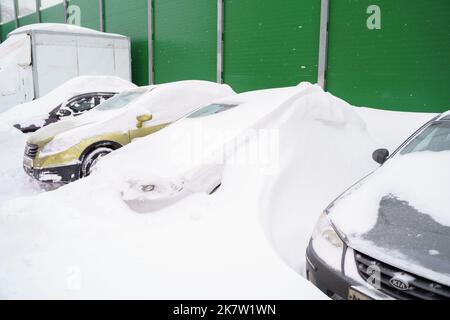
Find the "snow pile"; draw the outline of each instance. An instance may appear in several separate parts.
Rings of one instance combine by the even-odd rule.
[[[22,168],[23,155],[26,141],[26,136],[17,130],[13,128],[0,124],[0,144],[1,148],[0,161],[0,179],[1,183],[0,188],[0,205],[13,198],[35,194],[40,192],[39,188],[36,184],[32,183]]]
[[[332,201],[344,190],[364,175],[376,168],[376,164],[371,159],[371,155],[376,145],[367,130],[365,123],[358,115],[354,107],[331,95],[320,91],[303,98],[281,110],[273,121],[280,131],[280,169],[274,175],[273,179],[265,181],[264,193],[260,196],[264,201],[262,208],[264,223],[267,232],[276,249],[288,264],[296,271],[303,271],[305,260],[304,255],[315,224],[319,216],[328,205]]]
[[[303,84],[296,94],[282,101],[252,128],[278,131],[279,144],[271,158],[279,162],[268,171],[265,163],[226,163],[222,167],[222,187],[212,196],[197,192],[171,206],[150,214],[136,214],[121,200],[121,193],[130,173],[138,170],[144,175],[149,171],[149,160],[157,151],[151,147],[164,131],[142,139],[106,157],[91,177],[52,192],[26,198],[11,199],[0,206],[0,256],[4,263],[0,264],[0,298],[130,298],[183,299],[315,299],[324,297],[320,292],[298,274],[303,264],[306,245],[319,214],[331,201],[356,180],[375,168],[370,156],[377,143],[371,138],[366,125],[353,107],[313,86]],[[249,137],[233,152],[237,158],[253,145],[261,143],[258,137]],[[280,259],[274,249],[281,255],[291,268]],[[264,105],[266,97],[261,97],[260,104]]]
[[[25,127],[32,125],[42,126],[52,110],[73,97],[82,94],[96,92],[109,92],[118,93],[136,88],[136,86],[130,82],[114,76],[80,76],[66,82],[39,99],[16,106],[9,110],[0,114],[0,121],[12,126],[18,123]]]

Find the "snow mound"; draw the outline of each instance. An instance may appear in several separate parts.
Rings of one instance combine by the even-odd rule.
[[[365,123],[353,107],[341,100],[323,91],[315,91],[281,110],[268,124],[278,128],[280,137],[280,168],[268,179],[264,179],[261,197],[264,201],[261,208],[265,229],[271,242],[288,265],[298,272],[304,271],[304,254],[317,219],[330,202],[334,200],[341,192],[363,176],[376,168],[370,157],[376,145],[368,131]]]
[[[23,156],[27,137],[17,130],[15,129],[0,123],[0,145],[2,149],[0,157],[0,179],[1,183],[0,188],[0,205],[14,197],[31,195],[41,192],[38,186],[32,183],[22,168]]]
[[[325,296],[298,274],[302,267],[306,245],[319,214],[331,201],[356,180],[375,168],[370,155],[376,145],[364,122],[353,107],[309,84],[302,84],[297,92],[279,102],[277,107],[252,127],[258,129],[268,129],[278,132],[279,144],[270,158],[278,162],[268,171],[264,163],[226,163],[222,168],[222,186],[213,196],[197,193],[152,214],[140,215],[129,209],[121,199],[121,189],[130,171],[146,173],[148,166],[139,150],[149,145],[163,132],[144,138],[107,157],[90,177],[52,192],[26,198],[11,199],[0,205],[0,256],[4,263],[0,264],[0,298],[81,298],[227,299],[319,299]],[[255,137],[244,141],[233,153],[238,157],[249,147],[262,143]],[[260,99],[262,107],[267,101],[268,95]],[[108,168],[113,162],[116,170],[112,173]]]

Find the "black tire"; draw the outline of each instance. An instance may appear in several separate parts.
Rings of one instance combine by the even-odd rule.
[[[81,178],[87,177],[91,174],[92,170],[100,159],[101,158],[114,151],[114,149],[110,147],[98,147],[84,156],[81,167]]]

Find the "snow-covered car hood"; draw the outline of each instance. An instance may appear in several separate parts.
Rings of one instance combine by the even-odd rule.
[[[30,136],[28,140],[29,143],[38,143],[53,138],[60,138],[64,136],[77,136],[76,130],[80,131],[81,127],[85,132],[96,132],[96,126],[102,127],[102,123],[114,118],[118,117],[127,110],[114,110],[106,112],[96,112],[95,110],[87,113],[81,116],[64,120],[45,127],[39,130]],[[81,141],[84,138],[81,136],[76,137]]]
[[[420,152],[407,155],[399,155],[389,160],[386,164],[352,188],[329,208],[329,215],[335,225],[346,237],[350,246],[361,252],[406,271],[450,286],[450,215],[450,151],[443,152]]]

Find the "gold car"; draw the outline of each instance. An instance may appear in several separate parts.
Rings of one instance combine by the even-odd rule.
[[[160,130],[171,123],[214,100],[235,94],[229,86],[205,81],[181,81],[162,85],[145,87],[125,92],[106,101],[84,115],[47,126],[29,137],[25,150],[23,166],[28,175],[41,182],[50,183],[68,183],[89,175],[96,164],[102,157],[131,142],[135,139],[146,136]]]

